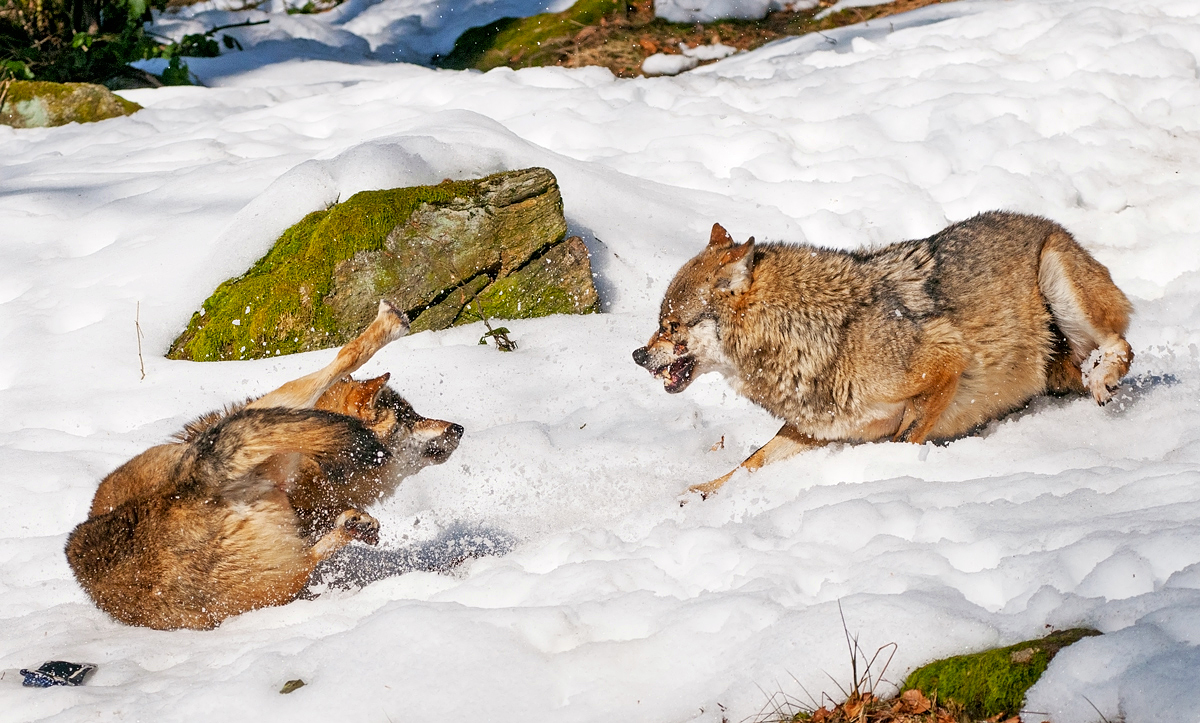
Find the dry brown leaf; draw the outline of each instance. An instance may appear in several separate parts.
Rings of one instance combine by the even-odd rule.
[[[867,693],[860,695],[856,694],[852,695],[840,706],[846,719],[850,720],[861,719],[862,715],[874,698],[871,693]]]
[[[910,689],[902,693],[900,697],[903,706],[908,713],[915,714],[920,714],[928,711],[933,707],[931,702],[919,689]]]

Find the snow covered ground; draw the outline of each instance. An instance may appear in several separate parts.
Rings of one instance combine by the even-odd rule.
[[[953,3],[818,37],[787,40],[672,78],[617,80],[603,69],[446,72],[409,65],[298,59],[313,44],[295,40],[193,64],[209,86],[126,92],[146,110],[98,124],[0,134],[0,720],[589,721],[738,721],[760,710],[770,694],[836,693],[850,678],[838,606],[866,649],[897,643],[889,681],[934,658],[1039,636],[1050,627],[1092,625],[1108,633],[1064,651],[1029,696],[1027,721],[1195,721],[1200,702],[1200,262],[1200,6],[1193,0],[1009,0]],[[388,371],[421,413],[462,423],[468,432],[452,460],[412,478],[379,509],[385,547],[400,551],[468,532],[515,543],[507,554],[473,560],[450,575],[418,571],[231,619],[214,632],[160,632],[119,626],[94,608],[72,579],[61,549],[103,474],[200,413],[319,367],[331,351],[265,361],[198,364],[163,360],[168,344],[218,282],[245,269],[290,222],[360,189],[430,182],[531,165],[550,167],[560,179],[570,227],[589,243],[607,314],[510,322],[517,353],[479,346],[480,327],[414,335],[389,346],[364,372]],[[734,481],[715,499],[678,506],[683,487],[722,474],[772,435],[778,423],[708,376],[673,397],[628,357],[654,331],[658,299],[677,266],[701,248],[714,220],[744,236],[852,248],[930,234],[948,223],[994,207],[1037,213],[1062,221],[1110,270],[1137,307],[1129,338],[1138,357],[1115,403],[1100,409],[1087,399],[1043,399],[976,436],[941,447],[879,444],[818,450]],[[99,672],[80,689],[23,689],[14,670],[51,659],[96,662]],[[145,379],[140,378],[135,317],[144,332]],[[286,697],[277,690],[293,677],[309,684]]]

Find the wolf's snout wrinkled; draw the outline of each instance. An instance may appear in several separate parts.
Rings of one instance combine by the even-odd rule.
[[[649,362],[649,353],[647,347],[642,347],[635,350],[632,354],[633,360],[640,366],[648,368]]]

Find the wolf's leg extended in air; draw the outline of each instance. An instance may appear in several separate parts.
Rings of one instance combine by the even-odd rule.
[[[757,450],[734,470],[721,477],[706,483],[690,486],[687,492],[700,494],[704,500],[719,489],[739,470],[755,471],[768,464],[791,457],[803,451],[826,445],[828,441],[820,440],[798,431],[788,424],[784,424],[770,441]]]
[[[358,369],[383,347],[406,334],[409,328],[408,319],[389,302],[381,300],[377,316],[360,335],[341,348],[332,363],[318,371],[287,383],[249,404],[249,408],[283,407],[300,409],[311,408],[324,393],[340,379]]]

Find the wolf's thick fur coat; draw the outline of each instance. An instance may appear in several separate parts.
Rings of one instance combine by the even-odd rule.
[[[347,377],[383,346],[407,331],[407,320],[388,304],[381,304],[379,316],[361,336],[345,346],[331,365],[250,402],[207,415],[186,426],[175,442],[153,447],[116,469],[99,484],[88,518],[69,537],[65,553],[78,581],[100,608],[121,622],[162,629],[214,627],[227,618],[255,608],[288,603],[303,590],[316,565],[355,539],[375,545],[379,523],[359,510],[391,493],[402,478],[426,465],[441,463],[456,447],[463,428],[452,423],[423,418],[386,384],[388,375],[359,382]]]
[[[646,346],[634,352],[635,361],[662,378],[667,392],[681,392],[699,372],[720,371],[736,390],[786,422],[778,435],[741,465],[749,470],[830,441],[949,440],[1016,409],[1040,393],[1089,393],[1103,405],[1128,369],[1134,355],[1124,338],[1132,308],[1105,268],[1087,253],[1064,228],[1044,218],[992,211],[951,226],[930,237],[868,251],[844,252],[802,245],[734,243],[724,229],[715,224],[708,247],[682,267],[669,286],[660,309],[660,326]],[[732,474],[692,489],[707,495],[721,486]]]

